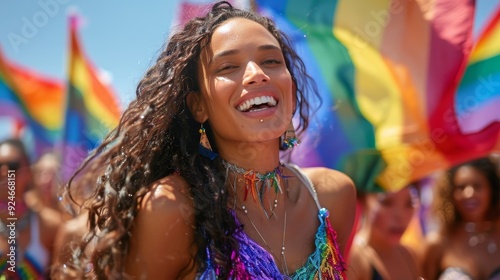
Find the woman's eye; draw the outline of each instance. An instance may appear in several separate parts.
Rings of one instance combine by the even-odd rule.
[[[473,183],[473,187],[475,191],[482,191],[480,190],[484,189],[484,185],[480,183],[475,183],[474,185]]]
[[[217,70],[217,72],[221,72],[233,69],[235,69],[239,66],[233,65],[226,65],[219,67]]]
[[[265,64],[281,64],[281,60],[275,59],[267,59],[269,60],[265,60],[264,63]]]

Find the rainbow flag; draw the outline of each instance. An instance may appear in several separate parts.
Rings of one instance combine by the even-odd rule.
[[[33,147],[28,147],[30,151],[34,151],[33,159],[36,159],[45,152],[52,151],[56,142],[60,139],[63,119],[63,84],[58,81],[44,77],[34,72],[13,64],[6,61],[0,50],[0,116],[8,117],[24,130],[28,129],[32,136],[32,140]],[[23,135],[12,135],[21,137]]]
[[[500,108],[500,4],[497,10],[479,38],[469,58],[466,70],[456,94],[455,102],[455,106],[458,123],[462,132],[467,134],[471,134],[483,131],[491,124],[500,125],[500,114],[498,108]],[[494,137],[489,138],[493,141]]]
[[[471,158],[494,151],[500,151],[500,25],[500,4],[477,41],[469,58],[466,70],[461,80],[458,90],[454,93],[450,93],[443,106],[447,108],[451,108],[454,113],[449,115],[446,119],[437,119],[434,126],[444,126],[445,122],[450,123],[446,127],[446,132],[450,139],[443,148],[462,151],[460,155],[466,155]]]
[[[472,44],[471,39],[475,2],[471,0],[394,1],[388,0],[361,1],[357,0],[317,1],[288,0],[274,1],[256,0],[258,11],[275,19],[279,27],[292,38],[300,56],[304,59],[309,72],[319,86],[322,103],[299,147],[294,149],[291,159],[302,166],[325,166],[343,171],[353,179],[358,188],[368,191],[395,190],[438,169],[444,168],[463,158],[453,155],[461,150],[446,150],[441,144],[449,140],[446,129],[432,123],[433,117],[442,116],[446,109],[443,105],[448,93],[455,90]]]
[[[78,18],[75,16],[70,16],[70,47],[67,91],[66,112],[62,145],[62,170],[64,180],[68,179],[88,154],[92,150],[98,145],[111,129],[117,126],[119,121],[120,113],[118,100],[110,87],[102,83],[99,79],[96,71],[92,64],[86,57],[82,49],[78,38],[77,29]]]

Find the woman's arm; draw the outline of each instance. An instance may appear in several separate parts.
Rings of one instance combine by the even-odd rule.
[[[196,252],[194,244],[194,215],[192,201],[189,196],[187,183],[179,176],[171,175],[155,185],[145,197],[140,208],[132,230],[130,248],[126,265],[127,274],[137,277],[136,279],[176,279],[188,274],[194,274],[196,269],[193,258]]]

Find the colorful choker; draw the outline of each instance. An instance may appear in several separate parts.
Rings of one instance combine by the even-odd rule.
[[[286,178],[282,172],[283,164],[280,162],[278,166],[272,171],[262,174],[253,170],[247,170],[226,161],[222,160],[223,164],[226,169],[226,180],[229,180],[229,171],[236,175],[232,184],[234,192],[236,193],[236,183],[238,175],[242,175],[244,179],[244,201],[246,201],[249,193],[251,193],[254,201],[258,200],[262,207],[267,218],[269,219],[275,215],[274,210],[277,206],[278,201],[277,197],[279,193],[283,193],[282,186],[282,179]],[[268,206],[272,214],[269,214],[264,205],[264,196],[265,192],[271,189],[273,189],[276,195],[273,204]]]

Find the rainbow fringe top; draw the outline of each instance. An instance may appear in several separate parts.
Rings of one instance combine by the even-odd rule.
[[[305,265],[298,269],[290,276],[282,275],[275,262],[271,254],[253,240],[242,230],[237,231],[234,236],[240,245],[238,258],[234,262],[233,267],[229,274],[231,279],[298,279],[302,280],[307,279],[323,279],[327,280],[332,279],[337,280],[346,279],[345,273],[346,269],[345,263],[339,251],[336,239],[337,236],[330,223],[329,218],[330,213],[327,209],[319,207],[319,203],[315,192],[310,181],[305,176],[296,166],[288,165],[306,183],[318,206],[319,211],[318,216],[320,223],[315,238],[315,251],[309,256]],[[197,279],[206,280],[220,279],[209,248],[207,248],[207,269],[198,275]],[[241,225],[233,209],[230,210],[234,217],[238,226]]]

